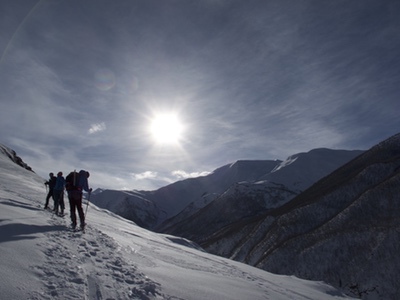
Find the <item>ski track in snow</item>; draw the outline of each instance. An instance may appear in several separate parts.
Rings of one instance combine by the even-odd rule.
[[[69,219],[67,214],[63,219],[52,214],[48,221],[49,225],[56,226],[65,225],[65,231],[53,231],[44,233],[49,239],[38,244],[43,251],[47,261],[44,265],[33,266],[38,275],[39,279],[43,281],[45,290],[33,292],[29,299],[104,299],[126,299],[130,298],[139,299],[166,299],[157,290],[160,286],[140,273],[134,265],[124,259],[120,248],[113,239],[89,225],[85,233],[70,231],[67,227]]]

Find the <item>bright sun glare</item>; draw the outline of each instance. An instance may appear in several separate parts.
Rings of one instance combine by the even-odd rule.
[[[183,130],[183,125],[175,114],[159,114],[154,117],[151,123],[151,132],[155,141],[162,144],[174,144],[178,143],[182,136]]]

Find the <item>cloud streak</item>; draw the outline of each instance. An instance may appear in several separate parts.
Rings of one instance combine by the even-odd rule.
[[[193,178],[203,176],[205,176],[211,173],[209,171],[197,172],[191,172],[189,173],[183,170],[174,170],[176,171],[172,171],[171,174],[176,177],[176,178],[180,180],[182,179]]]
[[[319,147],[365,149],[397,132],[400,127],[399,83],[400,22],[396,16],[400,13],[400,5],[393,2],[368,1],[361,7],[355,2],[316,3],[285,1],[206,1],[196,2],[178,1],[179,5],[173,6],[168,2],[119,1],[115,3],[89,0],[81,3],[39,1],[40,5],[12,4],[0,12],[0,18],[5,21],[0,30],[0,44],[3,54],[0,64],[0,87],[1,93],[0,130],[1,142],[14,149],[43,177],[50,171],[87,168],[91,171],[91,181],[98,187],[152,189],[178,180],[206,174],[221,166],[239,159],[284,159],[289,155]],[[180,143],[174,146],[157,145],[149,133],[152,117],[155,113],[176,112],[186,127]],[[19,16],[20,24],[9,16]]]

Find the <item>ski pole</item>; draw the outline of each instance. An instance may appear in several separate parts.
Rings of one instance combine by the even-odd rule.
[[[85,213],[85,217],[86,219],[89,204],[91,192],[89,192],[88,195],[87,203]]]

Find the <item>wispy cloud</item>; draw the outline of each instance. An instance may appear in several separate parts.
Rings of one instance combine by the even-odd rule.
[[[131,174],[134,179],[136,180],[140,180],[147,179],[156,178],[158,174],[157,172],[149,171],[144,171],[146,172],[138,173],[133,173]]]
[[[189,173],[185,171],[181,170],[176,170],[171,172],[172,175],[179,179],[192,178],[201,176],[205,176],[209,174],[211,173],[207,171],[199,172],[191,172]]]
[[[88,129],[88,134],[92,134],[106,130],[106,124],[104,122],[100,123],[92,124],[89,130]]]

